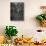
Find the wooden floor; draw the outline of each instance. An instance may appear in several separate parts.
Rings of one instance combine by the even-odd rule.
[[[14,45],[17,46],[46,46],[46,44],[42,45],[38,45],[28,44],[25,44],[21,45]]]

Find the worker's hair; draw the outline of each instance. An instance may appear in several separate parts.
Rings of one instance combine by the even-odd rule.
[[[46,6],[40,6],[40,9],[46,9]]]

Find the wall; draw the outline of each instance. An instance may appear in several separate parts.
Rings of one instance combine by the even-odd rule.
[[[36,15],[41,13],[40,6],[42,6],[42,5],[46,5],[46,0],[0,0],[0,32],[1,34],[4,32],[4,29],[6,25],[15,25],[17,27],[18,31],[19,31],[18,36],[21,36],[23,34],[24,36],[31,36],[31,32],[35,32],[36,31],[36,29],[42,29],[42,27],[39,27],[38,23],[36,21],[35,17]],[[24,8],[24,18],[25,20],[24,21],[10,21],[10,2],[24,2],[24,6],[25,8]],[[45,28],[43,28],[44,30],[46,30]],[[2,33],[1,32],[2,32]]]

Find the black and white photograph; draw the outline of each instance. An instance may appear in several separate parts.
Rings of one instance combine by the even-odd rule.
[[[10,20],[15,21],[15,20],[18,21],[20,20],[21,21],[25,20],[24,19],[24,3],[22,2],[11,2],[10,5]]]

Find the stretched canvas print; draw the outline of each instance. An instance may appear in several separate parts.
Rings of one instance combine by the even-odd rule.
[[[11,2],[11,6],[10,13],[10,19],[14,21],[15,20],[19,21],[20,20],[24,20],[24,3],[22,2]]]

